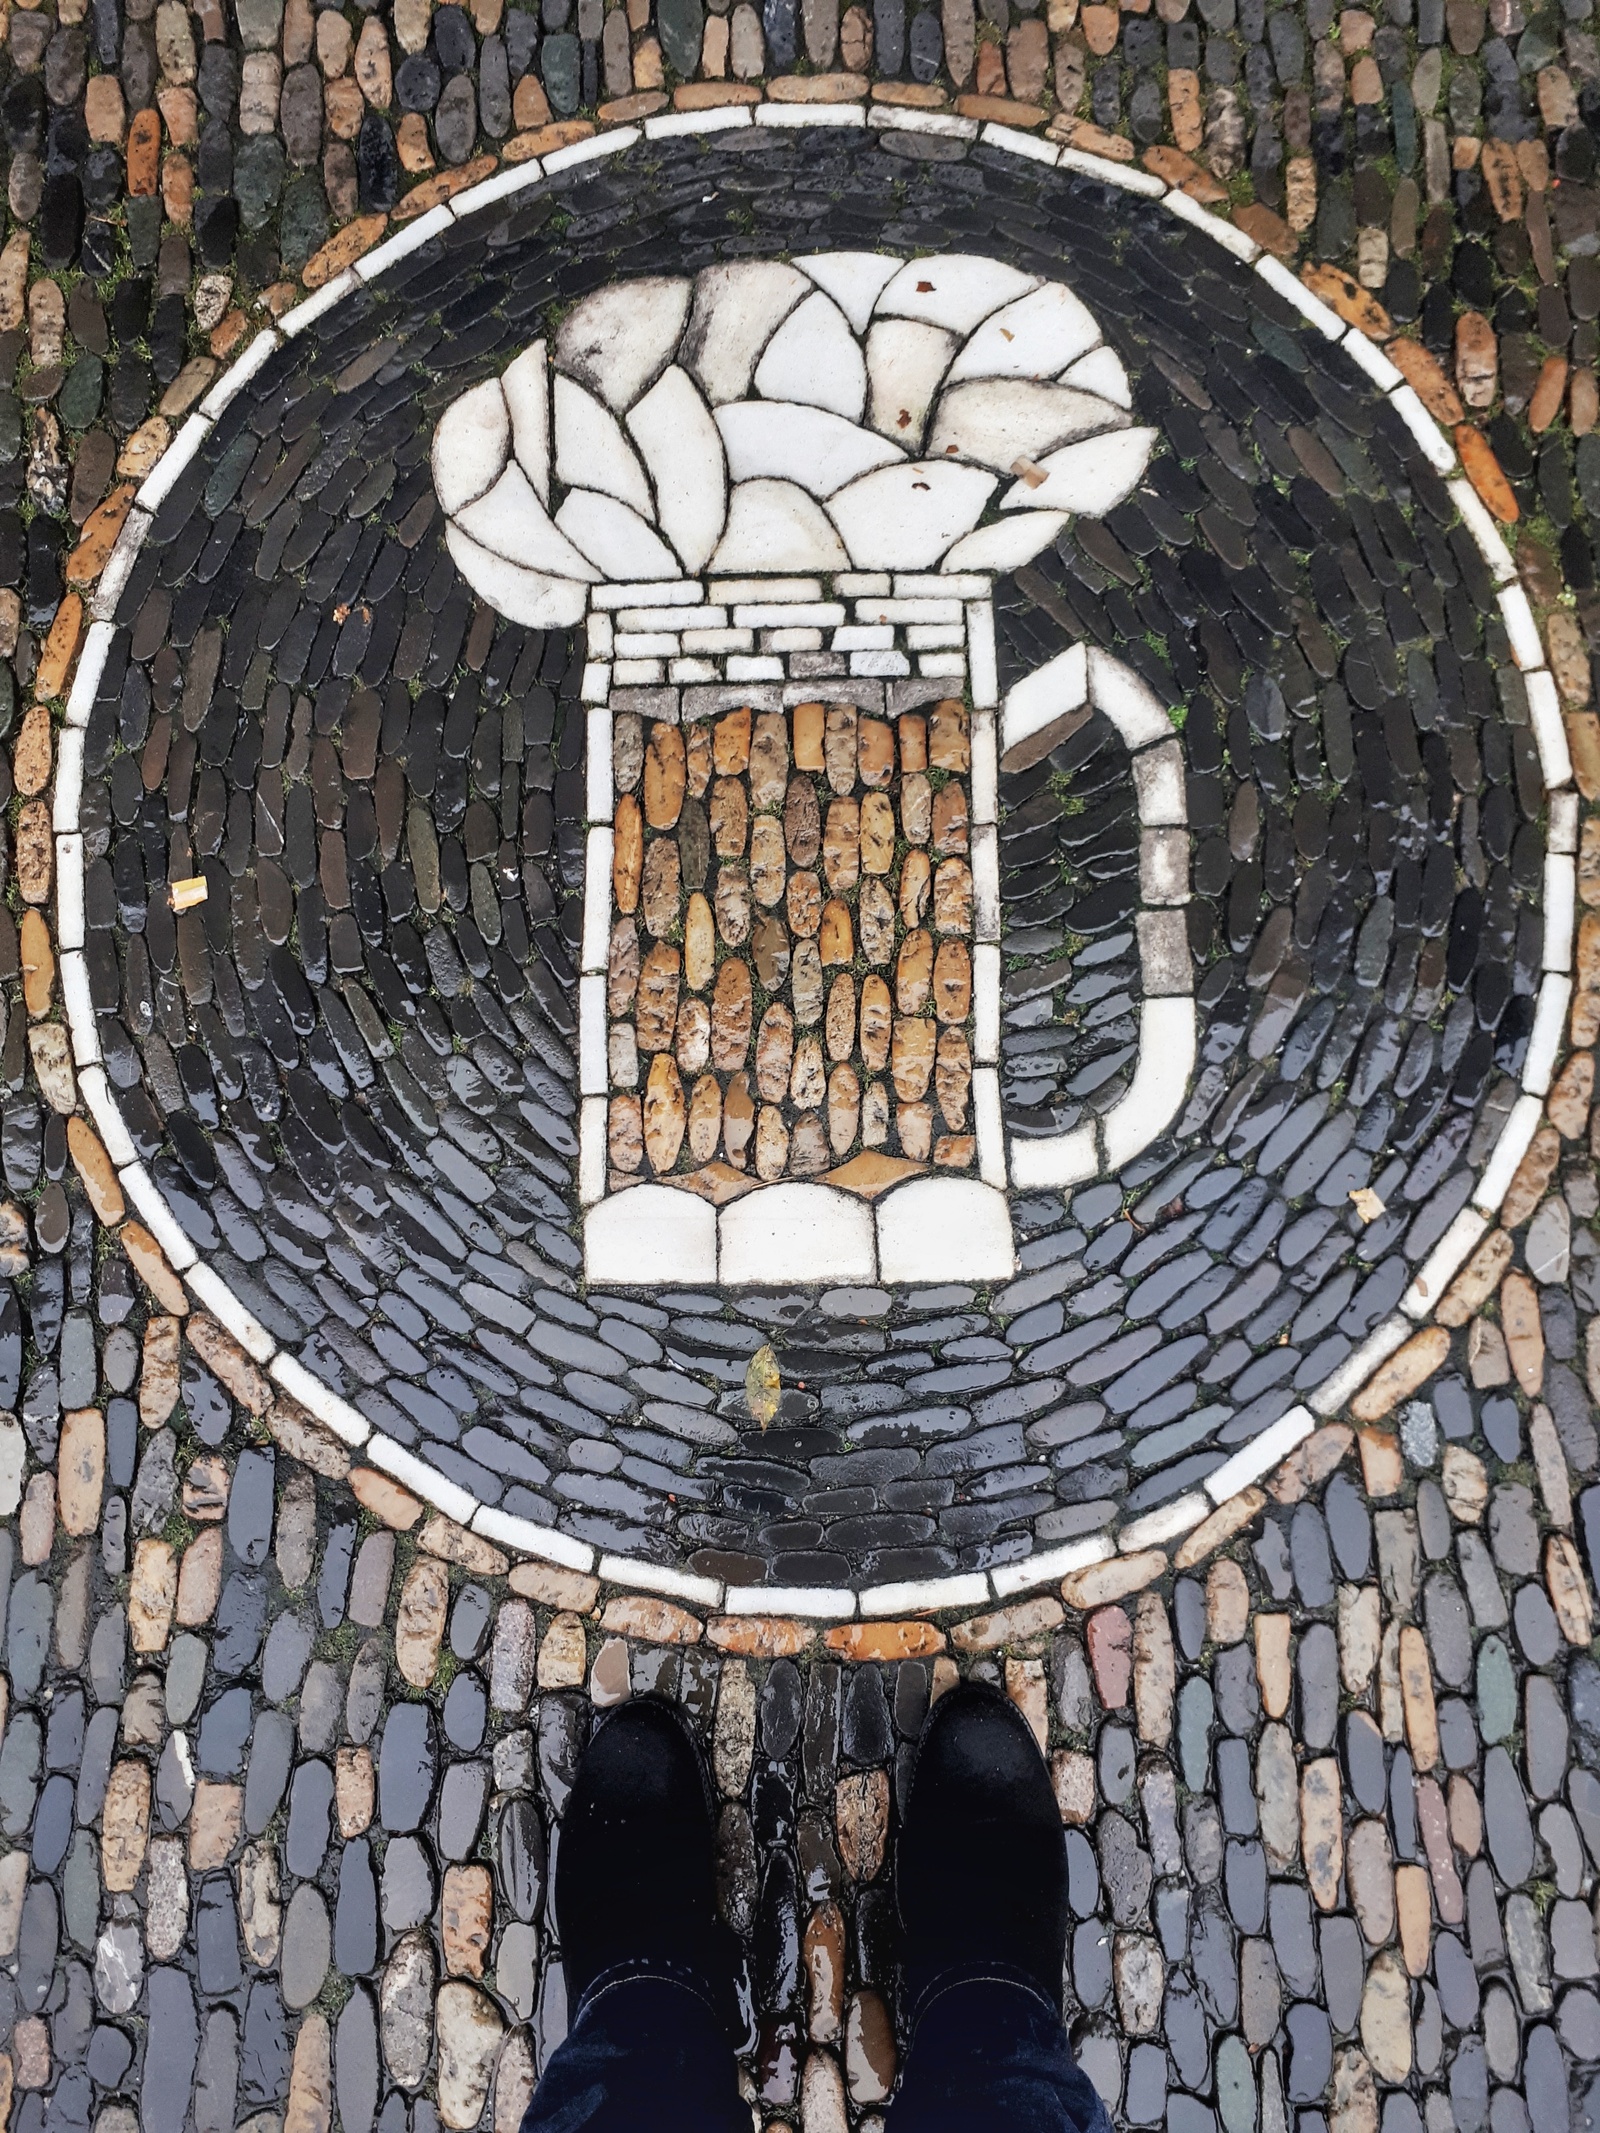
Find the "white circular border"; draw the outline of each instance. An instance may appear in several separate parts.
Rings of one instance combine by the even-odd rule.
[[[195,1296],[276,1384],[344,1444],[466,1529],[516,1554],[728,1614],[868,1619],[1001,1602],[1096,1564],[1180,1538],[1256,1483],[1338,1410],[1422,1322],[1488,1229],[1542,1117],[1571,1001],[1578,805],[1556,684],[1512,556],[1444,434],[1391,361],[1244,233],[1152,175],[992,123],[884,106],[765,104],[661,115],[575,144],[495,175],[417,218],[259,335],[211,388],[142,484],[90,602],[91,620],[58,736],[52,819],[56,850],[57,943],[63,996],[79,1083],[127,1198]],[[962,138],[1147,197],[1220,244],[1343,350],[1394,408],[1445,485],[1490,569],[1515,664],[1523,673],[1550,816],[1544,871],[1542,978],[1519,1095],[1468,1206],[1458,1213],[1391,1314],[1337,1371],[1190,1492],[1113,1533],[1107,1530],[990,1570],[852,1589],[739,1587],[600,1549],[486,1505],[377,1429],[280,1345],[197,1253],[138,1158],[104,1071],[84,952],[84,869],[80,809],[86,727],[114,630],[114,612],[157,510],[231,401],[279,347],[297,338],[346,297],[443,231],[574,166],[621,153],[647,139],[706,136],[746,126],[867,128]]]

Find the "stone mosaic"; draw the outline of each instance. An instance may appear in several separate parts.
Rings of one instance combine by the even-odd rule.
[[[877,2129],[896,2074],[894,1921],[887,1891],[909,1740],[957,1672],[999,1681],[1051,1752],[1078,1921],[1062,2004],[1085,2064],[1124,2123],[1191,2133],[1492,2133],[1598,2118],[1593,112],[1599,78],[1585,6],[14,8],[5,23],[9,241],[0,255],[0,674],[9,739],[7,916],[0,920],[0,2095],[9,2124],[147,2133],[508,2133],[566,2017],[546,1909],[562,1807],[591,1709],[656,1688],[704,1729],[721,1795],[724,1910],[746,1946],[753,2124]],[[750,641],[690,643],[649,573],[568,615],[517,606],[443,518],[430,441],[473,393],[506,404],[588,302],[802,276],[805,359],[760,378],[791,411],[868,412],[827,384],[874,300],[930,261],[971,259],[1092,315],[1088,384],[1150,434],[1136,487],[960,563],[960,591],[849,553],[809,563],[772,618],[679,543],[634,407],[554,364],[578,480],[673,544],[706,627]],[[967,1115],[845,1229],[814,1220],[819,1179],[867,1154],[861,928],[853,1072],[864,1107],[771,1101],[793,1149],[822,1127],[828,1154],[715,1206],[613,1173],[584,1108],[627,1093],[584,980],[608,978],[621,794],[657,730],[684,739],[684,804],[648,841],[676,845],[686,929],[691,739],[745,709],[830,799],[891,797],[901,827],[914,721],[954,701],[995,782],[968,775],[972,1008]],[[702,1274],[595,1257],[593,1223],[667,1197],[711,1238]],[[857,792],[834,794],[828,707],[857,727]],[[1042,521],[1038,459],[986,468]],[[820,769],[798,764],[801,706],[823,705]],[[863,773],[860,737],[893,737],[890,783]],[[987,933],[979,833],[991,828],[998,937]]]

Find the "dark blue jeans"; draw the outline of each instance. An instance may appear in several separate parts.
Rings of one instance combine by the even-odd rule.
[[[522,2133],[737,2133],[751,2133],[751,2109],[739,2096],[733,2044],[710,1994],[689,1977],[658,1965],[642,1965],[600,1977],[581,2003],[568,2036],[553,2054],[523,2120]],[[898,2092],[888,2111],[888,2133],[1084,2133],[1112,2133],[1103,2102],[1074,2061],[1059,2011],[1031,1986],[1000,1971],[970,1968],[937,1978],[922,1992]]]

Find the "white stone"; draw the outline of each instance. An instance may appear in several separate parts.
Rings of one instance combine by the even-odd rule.
[[[1174,737],[1170,718],[1151,688],[1129,668],[1103,651],[1092,649],[1088,652],[1087,677],[1090,698],[1115,726],[1130,750],[1140,750],[1156,742],[1172,742]]]
[[[720,1581],[636,1559],[611,1555],[601,1557],[597,1572],[603,1582],[627,1584],[637,1590],[661,1594],[693,1605],[720,1606],[723,1589]]]
[[[582,163],[607,158],[625,151],[637,143],[641,137],[638,127],[624,127],[614,131],[575,142],[566,147],[553,151],[543,159],[545,171],[551,173]]]
[[[710,567],[720,570],[833,570],[847,566],[849,558],[837,531],[817,502],[793,482],[761,479],[739,483],[731,492],[727,526]]]
[[[200,1303],[246,1351],[259,1364],[269,1364],[277,1346],[273,1337],[255,1316],[236,1297],[219,1275],[202,1263],[197,1263],[186,1275],[187,1285]]]
[[[972,334],[951,368],[951,382],[987,377],[1043,380],[1055,377],[1097,345],[1102,335],[1091,313],[1069,289],[1059,282],[1049,282],[992,313]]]
[[[974,949],[974,1055],[979,1062],[997,1062],[999,1050],[1000,978],[1000,952],[997,946],[980,944]]]
[[[762,351],[780,323],[812,290],[813,284],[794,268],[780,263],[750,261],[704,269],[696,278],[693,303],[682,358],[714,406],[745,396]]]
[[[755,108],[756,124],[787,130],[831,126],[860,128],[865,126],[865,108],[854,103],[794,104],[765,102]]]
[[[872,252],[839,252],[798,258],[794,263],[835,300],[857,333],[865,333],[875,302],[901,263]],[[968,127],[971,123],[957,120],[944,123]]]
[[[971,673],[970,688],[972,702],[976,708],[992,712],[999,702],[998,670],[992,601],[986,597],[969,600],[966,611],[969,655]],[[963,544],[959,543],[946,559],[945,568],[950,568],[954,557]],[[993,742],[992,730],[989,743],[992,761]],[[982,775],[975,770],[975,777]]]
[[[979,1066],[973,1071],[972,1100],[980,1177],[985,1185],[1004,1192],[1007,1182],[1005,1137],[1002,1108],[1000,1101],[998,1072],[992,1066]]]
[[[279,330],[285,339],[293,338],[307,330],[358,286],[354,271],[348,268],[279,319]]]
[[[222,373],[199,404],[199,413],[213,423],[236,395],[262,368],[280,343],[280,336],[270,328],[257,333],[242,355]]]
[[[511,449],[511,423],[499,381],[490,378],[457,398],[445,411],[436,428],[432,448],[432,468],[436,493],[446,514],[452,516],[491,488],[504,468]]]
[[[1495,1214],[1499,1207],[1540,1123],[1543,1108],[1536,1097],[1523,1094],[1512,1108],[1493,1153],[1481,1176],[1472,1203],[1487,1214]]]
[[[585,585],[572,577],[549,575],[525,568],[484,547],[454,525],[446,523],[446,545],[455,563],[474,590],[497,612],[514,622],[540,629],[571,627],[582,619],[585,606]]]
[[[63,950],[82,950],[85,940],[84,872],[82,835],[75,831],[56,835],[56,945]]]
[[[130,511],[94,590],[90,603],[90,614],[95,621],[108,621],[114,619],[120,601],[152,523],[151,512],[136,506]]]
[[[585,488],[572,488],[556,514],[556,525],[612,580],[655,576],[669,580],[679,575],[678,560],[641,516],[613,497]]]
[[[948,254],[909,261],[887,284],[876,307],[878,317],[906,317],[939,326],[959,335],[969,334],[988,314],[1038,288],[1038,280],[996,260],[974,255]]]
[[[1065,446],[1128,426],[1124,412],[1097,396],[1065,385],[1019,377],[977,380],[947,387],[940,397],[927,450],[934,460],[954,456],[972,460],[999,473],[1014,473],[1019,459],[1048,465],[1048,455]]]
[[[936,564],[955,540],[975,526],[996,485],[994,476],[972,467],[930,461],[882,468],[848,485],[829,500],[829,510],[857,567],[928,568]]]
[[[1315,1426],[1315,1417],[1305,1405],[1296,1405],[1205,1478],[1204,1489],[1214,1504],[1221,1505],[1266,1474],[1310,1435]]]
[[[614,808],[612,773],[612,714],[604,699],[591,703],[587,715],[587,737],[585,779],[585,811],[590,823],[603,823],[612,820]],[[593,650],[595,626],[591,624],[589,647]]]
[[[1469,1206],[1457,1214],[1401,1299],[1401,1310],[1409,1317],[1420,1320],[1430,1315],[1454,1276],[1480,1241],[1489,1226],[1486,1216]]]
[[[959,343],[955,335],[941,328],[916,321],[879,319],[874,322],[867,337],[867,363],[869,382],[868,422],[873,429],[912,451],[920,450],[929,410]]]
[[[564,1534],[488,1506],[480,1506],[472,1516],[471,1529],[485,1538],[516,1552],[585,1572],[592,1571],[596,1552],[591,1546]]]
[[[1015,1252],[1009,1208],[1003,1193],[977,1181],[951,1176],[927,1176],[911,1180],[887,1193],[875,1205],[880,1276],[883,1282],[1008,1281],[1015,1270]]]
[[[476,1499],[463,1487],[445,1477],[425,1461],[378,1432],[374,1432],[367,1440],[364,1453],[371,1464],[383,1470],[460,1525],[468,1525],[478,1507]]]
[[[671,138],[712,133],[752,125],[754,121],[750,110],[744,106],[723,106],[699,111],[662,113],[646,119],[644,129],[647,139]]]
[[[585,972],[605,972],[608,963],[611,916],[609,892],[614,850],[614,833],[609,827],[595,826],[587,832],[585,856],[586,879],[599,891],[586,897],[580,949],[580,969]]]
[[[608,1090],[608,1044],[606,1014],[606,980],[602,973],[582,975],[579,980],[579,1083],[581,1096],[603,1096]],[[628,1029],[631,1038],[631,1025],[619,1025],[619,1030]],[[623,1080],[621,1086],[633,1086],[632,1080]]]
[[[1143,1000],[1140,1013],[1140,1049],[1133,1078],[1123,1097],[1106,1113],[1101,1123],[1107,1169],[1114,1172],[1152,1142],[1176,1115],[1184,1099],[1194,1063],[1196,1044],[1196,1015],[1192,998],[1180,997]]]
[[[1066,1133],[1040,1138],[1017,1139],[1011,1151],[1012,1180],[1018,1189],[1068,1187],[1096,1176],[1100,1167],[1092,1125],[1081,1125]]]
[[[1454,449],[1411,386],[1403,385],[1390,394],[1390,402],[1423,451],[1424,455],[1440,474],[1450,473],[1457,464]]]
[[[502,375],[501,385],[510,420],[513,450],[517,461],[543,504],[548,504],[551,448],[550,380],[546,342],[541,338],[518,356]]]
[[[555,472],[559,480],[570,487],[596,490],[622,502],[648,521],[654,517],[654,505],[644,471],[616,418],[601,402],[569,378],[558,374],[554,383]]]
[[[1064,372],[1061,382],[1095,393],[1124,409],[1131,409],[1132,395],[1126,372],[1121,360],[1110,346],[1101,346],[1079,359]]]
[[[1165,182],[1131,165],[1123,164],[1072,148],[1063,148],[1059,160],[1059,167],[1144,197],[1158,198],[1164,195],[1167,189]]]
[[[173,1216],[142,1163],[132,1163],[119,1172],[119,1181],[139,1218],[150,1231],[175,1270],[181,1273],[194,1264],[197,1256],[186,1234]]]
[[[862,351],[843,312],[830,296],[819,290],[808,296],[775,332],[754,372],[753,387],[764,399],[824,407],[852,423],[860,421],[866,403],[866,372]]]
[[[1330,340],[1339,340],[1345,332],[1344,323],[1333,310],[1313,294],[1298,277],[1269,254],[1264,253],[1255,263],[1255,272]]]
[[[683,332],[691,295],[690,282],[680,277],[642,277],[603,288],[579,302],[559,325],[553,341],[556,369],[578,379],[615,411],[625,411],[666,368]]]
[[[979,1571],[921,1580],[893,1582],[866,1588],[858,1595],[862,1617],[884,1618],[951,1608],[981,1606],[987,1603],[991,1592],[986,1577]]]
[[[1001,500],[1001,510],[1061,509],[1087,518],[1103,516],[1126,499],[1141,479],[1158,432],[1150,428],[1132,428],[1086,439],[1048,455],[1037,463],[1049,478],[1037,487],[1019,479]]]
[[[845,484],[881,467],[904,463],[904,455],[892,445],[828,409],[770,400],[732,402],[719,409],[715,423],[727,452],[730,477],[736,483],[767,477],[794,483],[816,497],[828,497]]]
[[[1571,969],[1576,895],[1576,863],[1570,855],[1547,853],[1544,871],[1543,934],[1541,966],[1544,971],[1566,971]]]
[[[465,506],[454,518],[454,524],[480,547],[516,565],[519,569],[551,578],[593,582],[601,575],[558,529],[519,462],[511,462],[486,494]],[[566,380],[557,383],[573,391]]]
[[[440,204],[392,236],[355,262],[353,271],[358,281],[369,282],[452,226],[456,218],[449,205]]]
[[[1526,674],[1525,681],[1531,720],[1545,785],[1552,789],[1566,785],[1572,777],[1572,764],[1555,681],[1548,669],[1541,668]],[[1551,849],[1575,849],[1575,843],[1555,844],[1555,802],[1552,802]]]
[[[298,1358],[280,1350],[271,1360],[268,1374],[294,1400],[342,1441],[355,1448],[364,1445],[372,1435],[371,1425],[363,1415],[314,1375]]]
[[[20,1424],[13,1414],[0,1411],[0,1517],[12,1517],[20,1505],[26,1457],[26,1444]]]
[[[789,1588],[765,1586],[755,1587],[727,1587],[723,1594],[722,1609],[729,1614],[783,1615],[825,1620],[835,1620],[852,1616],[856,1606],[856,1594],[848,1588]]]
[[[1527,594],[1520,584],[1511,584],[1500,588],[1498,601],[1507,631],[1511,651],[1518,666],[1527,671],[1545,666],[1544,648]]]
[[[79,1068],[101,1062],[98,1027],[86,959],[81,950],[63,951],[58,964],[63,1001],[72,1040],[73,1062]]]
[[[56,738],[56,758],[52,798],[52,827],[55,832],[73,832],[78,830],[85,744],[85,729],[63,726],[58,730]]]
[[[1342,1409],[1378,1367],[1411,1333],[1411,1324],[1403,1315],[1396,1314],[1385,1320],[1345,1362],[1311,1392],[1306,1403],[1316,1416],[1329,1417]]]
[[[1511,552],[1495,521],[1468,480],[1461,478],[1446,483],[1450,496],[1490,569],[1497,585],[1515,577],[1516,566]]]
[[[1069,1542],[1008,1565],[998,1566],[989,1574],[997,1598],[1008,1598],[1039,1585],[1056,1582],[1073,1573],[1109,1559],[1117,1551],[1108,1535],[1101,1533]]]
[[[100,1137],[114,1166],[120,1169],[137,1159],[137,1151],[127,1130],[102,1067],[90,1066],[80,1071],[79,1086]]]
[[[1160,997],[1193,992],[1193,971],[1186,922],[1180,909],[1139,912],[1135,918],[1140,947],[1142,984],[1146,997]]]
[[[990,824],[974,824],[971,835],[971,860],[974,907],[974,938],[978,941],[998,943],[1001,937],[1000,922],[1000,879],[997,826]]]
[[[1027,133],[988,121],[983,128],[983,139],[985,144],[1025,159],[1055,167],[1059,159],[1060,150],[1048,141]]]
[[[1193,1529],[1210,1513],[1212,1506],[1203,1491],[1197,1490],[1183,1495],[1134,1520],[1119,1530],[1116,1541],[1120,1553],[1132,1554],[1164,1544]]]
[[[727,515],[728,478],[722,437],[699,390],[683,369],[673,364],[631,410],[626,423],[655,486],[658,523],[689,572],[705,568],[723,531]]]
[[[200,413],[190,415],[141,485],[137,498],[139,509],[154,515],[209,433],[213,424]]]
[[[729,1204],[720,1214],[719,1280],[728,1285],[775,1285],[798,1281],[821,1284],[877,1281],[873,1210],[862,1201],[830,1187],[806,1182],[783,1182],[752,1193]]]
[[[1190,897],[1190,841],[1187,831],[1174,828],[1144,829],[1141,835],[1140,868],[1140,893],[1144,904],[1155,906],[1185,904]]]
[[[1542,980],[1522,1075],[1522,1087],[1529,1093],[1542,1096],[1548,1093],[1562,1039],[1573,990],[1571,979],[1558,972],[1547,972]]]
[[[1133,757],[1132,768],[1137,807],[1141,823],[1148,827],[1160,826],[1181,827],[1187,824],[1187,786],[1181,750],[1176,740],[1172,739],[1144,749]],[[1172,728],[1162,715],[1169,734]]]
[[[1391,392],[1404,382],[1403,372],[1358,328],[1353,327],[1344,337],[1342,345],[1355,364],[1385,393]]]
[[[1045,511],[1019,515],[976,530],[956,543],[944,561],[949,569],[979,569],[1000,574],[1019,568],[1042,552],[1068,523],[1068,513]]]
[[[612,1195],[590,1210],[584,1225],[585,1272],[590,1283],[677,1285],[713,1284],[717,1277],[717,1210],[693,1193],[649,1182]]]
[[[1001,713],[1001,747],[1003,756],[1059,719],[1079,710],[1088,699],[1088,671],[1086,646],[1077,642],[1025,677],[1008,692]]]
[[[509,167],[452,198],[448,204],[454,220],[463,220],[542,181],[545,174],[544,166],[536,159],[530,158],[527,162]]]

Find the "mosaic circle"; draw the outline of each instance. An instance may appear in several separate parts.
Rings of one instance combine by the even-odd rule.
[[[168,483],[120,594],[83,740],[84,968],[110,1103],[161,1201],[135,1199],[224,1316],[233,1300],[284,1392],[386,1444],[385,1461],[488,1534],[734,1588],[822,1594],[1008,1571],[1211,1490],[1296,1410],[1330,1410],[1429,1307],[1417,1275],[1448,1238],[1472,1240],[1560,1028],[1571,889],[1547,929],[1544,717],[1480,507],[1432,466],[1400,398],[1276,284],[1160,202],[982,147],[958,163],[906,158],[863,130],[649,142],[448,222],[267,356]]]

